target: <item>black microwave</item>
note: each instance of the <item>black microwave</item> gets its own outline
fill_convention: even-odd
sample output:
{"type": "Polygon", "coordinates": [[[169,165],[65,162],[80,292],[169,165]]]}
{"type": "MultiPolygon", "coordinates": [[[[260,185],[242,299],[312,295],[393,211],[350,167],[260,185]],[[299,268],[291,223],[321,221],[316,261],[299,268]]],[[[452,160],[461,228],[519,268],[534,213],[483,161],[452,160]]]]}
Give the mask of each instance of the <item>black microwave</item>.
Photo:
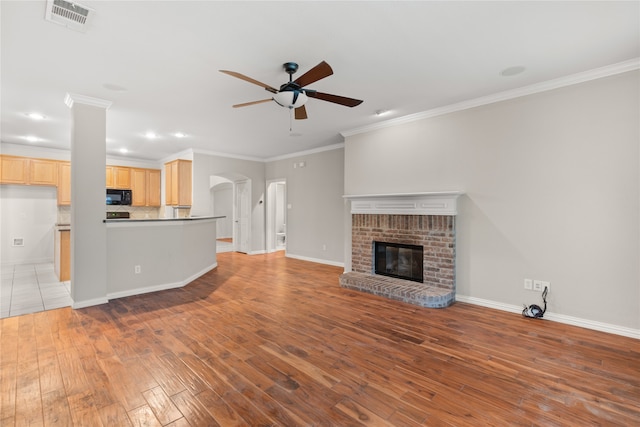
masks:
{"type": "Polygon", "coordinates": [[[106,205],[131,205],[132,201],[132,191],[130,190],[110,189],[106,189],[106,205]]]}

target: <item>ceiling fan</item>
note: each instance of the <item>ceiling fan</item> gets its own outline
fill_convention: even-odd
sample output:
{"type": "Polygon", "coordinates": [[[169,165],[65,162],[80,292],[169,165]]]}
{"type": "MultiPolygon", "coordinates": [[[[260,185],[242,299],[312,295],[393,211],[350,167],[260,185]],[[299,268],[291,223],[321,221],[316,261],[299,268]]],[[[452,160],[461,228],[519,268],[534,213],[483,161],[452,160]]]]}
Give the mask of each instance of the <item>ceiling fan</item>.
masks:
{"type": "Polygon", "coordinates": [[[273,87],[237,72],[226,70],[219,70],[221,72],[262,87],[273,94],[271,98],[255,101],[233,105],[234,108],[243,107],[273,101],[285,108],[294,109],[295,113],[295,120],[307,119],[307,115],[305,104],[309,98],[313,98],[338,104],[350,107],[355,107],[364,101],[351,98],[319,92],[311,89],[307,89],[306,86],[333,74],[332,68],[324,61],[323,61],[293,81],[292,76],[298,69],[298,64],[293,62],[288,62],[283,64],[284,71],[289,74],[289,82],[282,84],[279,89],[273,87]]]}

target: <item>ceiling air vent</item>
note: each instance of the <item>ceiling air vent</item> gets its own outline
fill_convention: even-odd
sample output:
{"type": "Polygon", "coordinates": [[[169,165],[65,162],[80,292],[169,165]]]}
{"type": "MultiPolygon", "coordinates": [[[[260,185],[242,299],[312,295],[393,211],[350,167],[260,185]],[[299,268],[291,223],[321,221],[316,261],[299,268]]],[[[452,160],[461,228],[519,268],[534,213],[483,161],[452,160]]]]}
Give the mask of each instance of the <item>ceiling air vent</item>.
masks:
{"type": "Polygon", "coordinates": [[[45,19],[52,22],[62,25],[68,28],[83,32],[85,31],[94,13],[93,9],[87,7],[70,1],[60,0],[47,0],[45,19]]]}

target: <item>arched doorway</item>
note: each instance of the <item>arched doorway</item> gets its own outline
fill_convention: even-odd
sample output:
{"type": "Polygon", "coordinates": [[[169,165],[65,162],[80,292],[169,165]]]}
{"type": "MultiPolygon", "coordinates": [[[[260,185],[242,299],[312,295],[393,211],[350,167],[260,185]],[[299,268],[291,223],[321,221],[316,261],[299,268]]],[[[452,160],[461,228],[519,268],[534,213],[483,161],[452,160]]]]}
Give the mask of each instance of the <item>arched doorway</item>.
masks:
{"type": "Polygon", "coordinates": [[[222,216],[226,217],[217,221],[217,252],[235,251],[249,253],[251,238],[251,180],[246,176],[235,173],[222,173],[210,176],[210,190],[211,210],[215,216],[222,216]]]}

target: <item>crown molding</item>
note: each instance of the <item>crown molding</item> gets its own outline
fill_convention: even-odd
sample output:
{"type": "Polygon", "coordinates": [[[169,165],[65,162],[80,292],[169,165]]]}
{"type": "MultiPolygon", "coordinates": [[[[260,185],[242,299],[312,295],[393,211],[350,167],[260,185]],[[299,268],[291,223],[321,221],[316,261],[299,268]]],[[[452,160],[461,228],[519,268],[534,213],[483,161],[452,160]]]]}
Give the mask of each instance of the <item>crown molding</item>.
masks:
{"type": "Polygon", "coordinates": [[[404,124],[412,122],[494,103],[556,89],[568,86],[640,69],[640,58],[634,58],[626,61],[595,69],[535,84],[461,102],[393,119],[362,127],[339,132],[344,138],[359,134],[404,124]]]}
{"type": "Polygon", "coordinates": [[[71,109],[75,103],[97,107],[107,109],[112,105],[112,102],[110,101],[78,94],[67,93],[64,100],[65,104],[71,109]]]}
{"type": "Polygon", "coordinates": [[[193,154],[202,154],[215,156],[236,159],[243,160],[260,162],[264,162],[265,160],[261,158],[257,157],[232,154],[200,149],[192,149],[193,154]]]}
{"type": "Polygon", "coordinates": [[[344,148],[345,145],[344,142],[330,145],[307,150],[273,157],[264,159],[263,162],[268,162],[281,160],[308,155],[344,148]]]}

